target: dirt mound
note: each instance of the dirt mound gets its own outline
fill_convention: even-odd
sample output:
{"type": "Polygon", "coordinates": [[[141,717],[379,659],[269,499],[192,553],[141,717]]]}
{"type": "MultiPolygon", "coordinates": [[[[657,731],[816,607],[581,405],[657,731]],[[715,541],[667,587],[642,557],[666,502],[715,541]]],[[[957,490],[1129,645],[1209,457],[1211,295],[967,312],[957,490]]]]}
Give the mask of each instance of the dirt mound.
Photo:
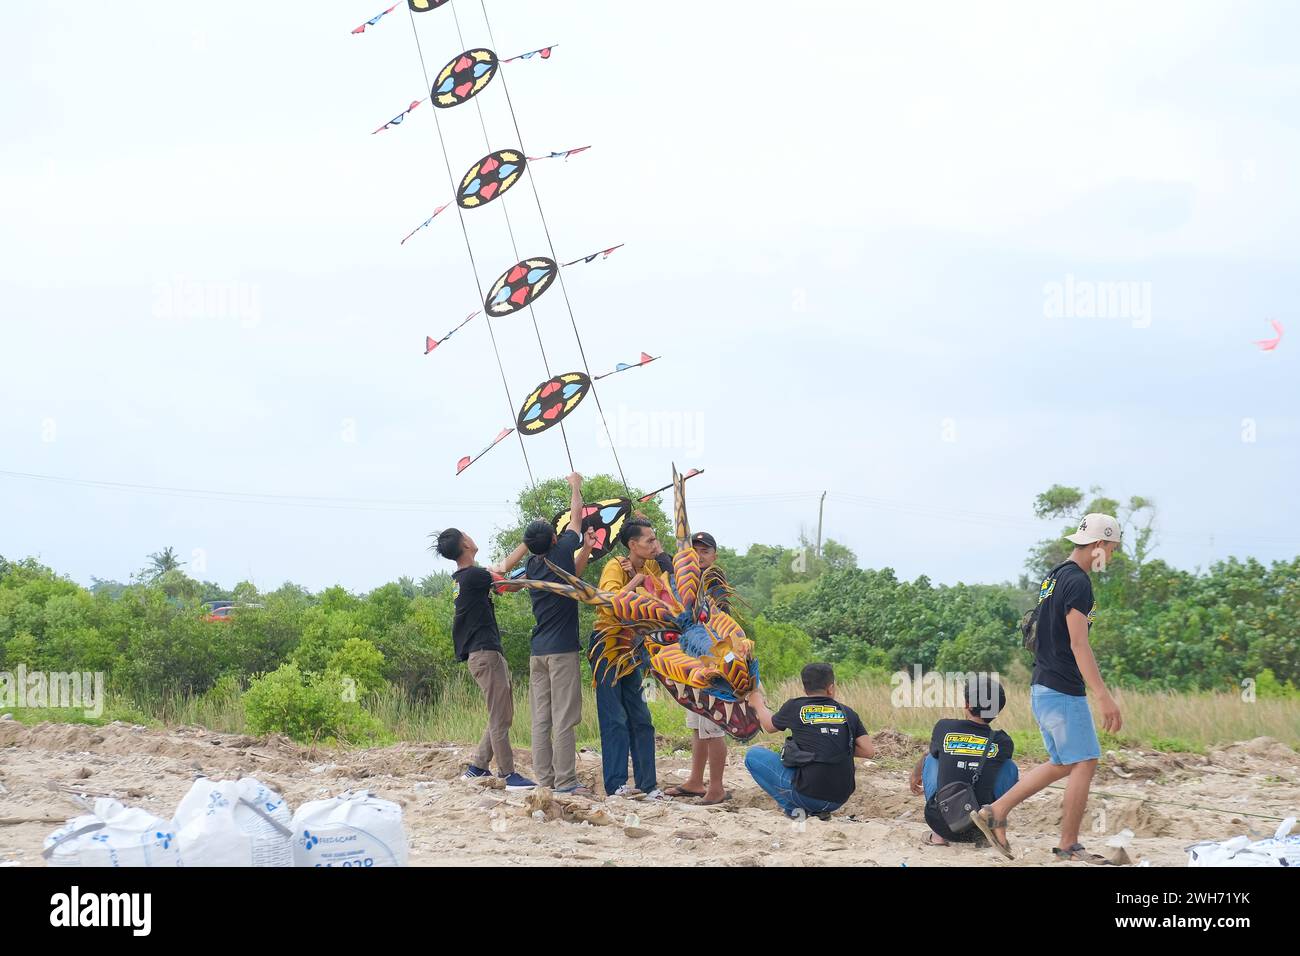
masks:
{"type": "Polygon", "coordinates": [[[1186,761],[1175,755],[1156,752],[1130,751],[1106,751],[1099,767],[1099,777],[1104,777],[1106,772],[1122,779],[1155,779],[1177,771],[1186,767],[1186,761]]]}
{"type": "Polygon", "coordinates": [[[1261,736],[1248,741],[1235,743],[1226,747],[1212,751],[1208,756],[1210,763],[1238,770],[1258,769],[1261,761],[1265,762],[1279,768],[1300,769],[1300,755],[1285,744],[1271,737],[1261,736]]]}
{"type": "Polygon", "coordinates": [[[885,729],[871,735],[878,757],[895,758],[916,758],[926,752],[928,745],[927,741],[897,731],[885,729]]]}

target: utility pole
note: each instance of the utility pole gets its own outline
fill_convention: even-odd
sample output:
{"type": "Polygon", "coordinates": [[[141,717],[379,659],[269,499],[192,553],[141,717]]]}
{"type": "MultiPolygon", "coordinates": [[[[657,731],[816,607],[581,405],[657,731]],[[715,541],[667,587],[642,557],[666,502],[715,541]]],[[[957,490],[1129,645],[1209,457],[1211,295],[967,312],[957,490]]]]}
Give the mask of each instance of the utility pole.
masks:
{"type": "Polygon", "coordinates": [[[822,541],[823,515],[824,503],[827,492],[823,490],[819,503],[819,515],[817,536],[816,543],[816,554],[819,559],[822,553],[822,541]]]}

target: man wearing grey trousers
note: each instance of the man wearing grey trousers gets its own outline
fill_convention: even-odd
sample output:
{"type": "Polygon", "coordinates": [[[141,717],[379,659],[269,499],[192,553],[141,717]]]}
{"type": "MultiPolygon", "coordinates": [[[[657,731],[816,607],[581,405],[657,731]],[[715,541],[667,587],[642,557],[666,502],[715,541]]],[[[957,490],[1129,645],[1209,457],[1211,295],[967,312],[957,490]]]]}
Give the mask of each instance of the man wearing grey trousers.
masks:
{"type": "MultiPolygon", "coordinates": [[[[560,792],[588,795],[589,791],[579,785],[576,769],[576,728],[581,719],[581,682],[578,601],[542,590],[529,590],[536,623],[531,636],[530,677],[530,706],[532,717],[532,749],[534,773],[539,783],[560,792]]],[[[581,530],[583,505],[580,474],[574,473],[567,478],[571,489],[570,522],[558,537],[550,523],[539,518],[525,528],[524,543],[530,554],[525,570],[527,579],[560,581],[550,564],[578,577],[584,573],[595,540],[593,531],[583,535],[581,530]]]]}

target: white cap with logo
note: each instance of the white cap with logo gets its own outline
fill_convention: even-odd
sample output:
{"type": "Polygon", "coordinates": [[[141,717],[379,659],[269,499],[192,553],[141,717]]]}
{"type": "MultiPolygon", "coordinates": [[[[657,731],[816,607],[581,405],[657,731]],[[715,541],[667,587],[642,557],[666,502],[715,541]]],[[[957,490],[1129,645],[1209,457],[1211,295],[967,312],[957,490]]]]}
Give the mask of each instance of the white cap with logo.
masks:
{"type": "Polygon", "coordinates": [[[1066,539],[1078,545],[1084,545],[1101,541],[1120,541],[1122,532],[1119,522],[1112,516],[1099,513],[1090,513],[1082,520],[1076,533],[1066,536],[1066,539]]]}

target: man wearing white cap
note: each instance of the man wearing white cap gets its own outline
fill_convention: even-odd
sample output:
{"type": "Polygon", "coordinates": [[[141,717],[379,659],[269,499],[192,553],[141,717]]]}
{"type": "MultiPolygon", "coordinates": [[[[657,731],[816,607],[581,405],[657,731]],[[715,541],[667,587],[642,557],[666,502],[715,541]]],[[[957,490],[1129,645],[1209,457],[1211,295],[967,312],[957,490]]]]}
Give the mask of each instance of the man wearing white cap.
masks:
{"type": "Polygon", "coordinates": [[[1123,726],[1120,710],[1102,678],[1087,636],[1096,610],[1089,571],[1102,571],[1120,545],[1121,529],[1114,516],[1093,513],[1085,517],[1076,533],[1066,536],[1075,546],[1069,558],[1048,573],[1041,586],[1038,605],[1025,620],[1026,645],[1035,651],[1031,691],[1032,710],[1041,732],[1050,762],[1033,769],[997,801],[971,813],[973,822],[1005,857],[1013,858],[1005,831],[1009,810],[1059,779],[1067,778],[1062,808],[1061,841],[1052,853],[1059,859],[1098,863],[1107,862],[1102,856],[1088,853],[1078,841],[1090,786],[1101,751],[1086,693],[1090,688],[1096,698],[1104,729],[1115,734],[1123,726]]]}

